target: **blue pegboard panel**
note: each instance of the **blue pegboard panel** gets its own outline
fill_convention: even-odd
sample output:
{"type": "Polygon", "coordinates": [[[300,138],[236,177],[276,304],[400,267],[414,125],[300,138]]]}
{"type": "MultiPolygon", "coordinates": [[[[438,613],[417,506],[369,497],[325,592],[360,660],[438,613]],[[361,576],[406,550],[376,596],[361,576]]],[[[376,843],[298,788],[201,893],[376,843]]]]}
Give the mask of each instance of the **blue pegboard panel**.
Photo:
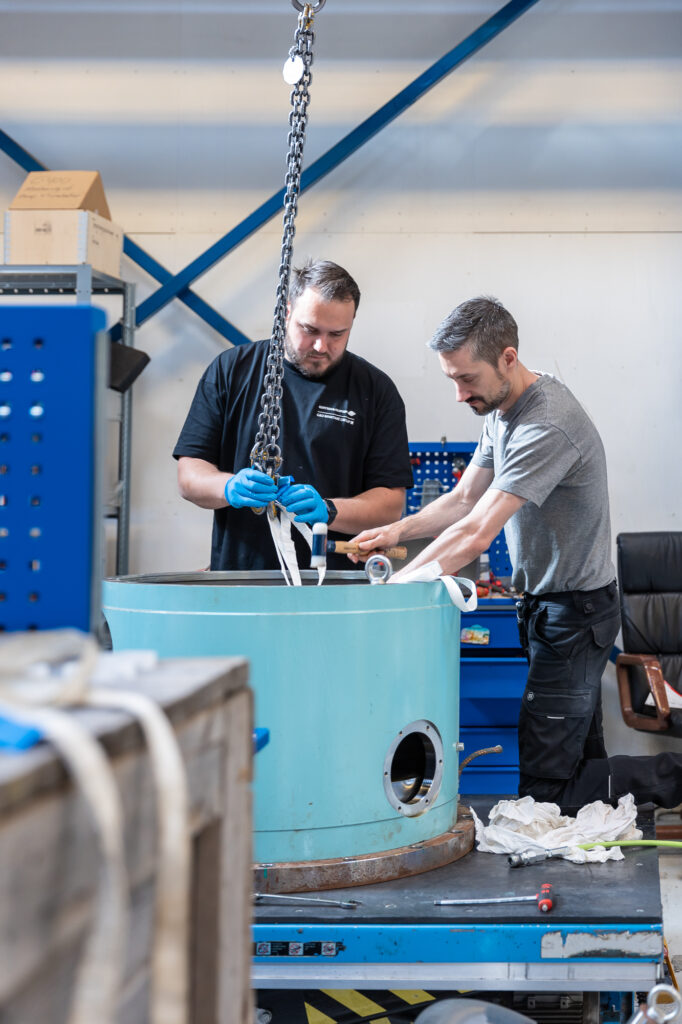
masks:
{"type": "Polygon", "coordinates": [[[455,486],[462,473],[468,464],[476,447],[474,443],[430,442],[409,443],[410,455],[414,481],[414,486],[406,492],[406,515],[414,514],[427,504],[455,486]]]}
{"type": "MultiPolygon", "coordinates": [[[[473,443],[459,442],[415,442],[409,444],[410,455],[414,480],[414,486],[406,492],[406,515],[411,515],[455,486],[469,462],[477,446],[473,443]]],[[[501,531],[488,550],[491,572],[497,577],[509,577],[512,572],[504,531],[501,531]]]]}
{"type": "Polygon", "coordinates": [[[106,369],[105,313],[88,306],[21,306],[0,307],[0,630],[23,630],[73,627],[88,631],[95,627],[99,596],[101,515],[100,486],[102,433],[99,428],[106,369]]]}

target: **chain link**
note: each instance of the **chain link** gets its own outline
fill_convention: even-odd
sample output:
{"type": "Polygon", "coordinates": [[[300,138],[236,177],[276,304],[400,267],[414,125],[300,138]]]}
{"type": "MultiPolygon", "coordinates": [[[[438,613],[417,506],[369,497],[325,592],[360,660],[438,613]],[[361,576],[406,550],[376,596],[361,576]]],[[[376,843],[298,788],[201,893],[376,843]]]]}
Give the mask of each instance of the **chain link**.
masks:
{"type": "Polygon", "coordinates": [[[300,58],[305,69],[291,92],[291,109],[289,117],[288,149],[285,188],[282,247],[273,327],[267,358],[256,438],[250,456],[251,465],[276,478],[282,463],[282,456],[279,444],[285,331],[292,255],[308,110],[314,38],[313,25],[314,5],[307,3],[299,16],[293,45],[289,52],[289,59],[300,58]]]}

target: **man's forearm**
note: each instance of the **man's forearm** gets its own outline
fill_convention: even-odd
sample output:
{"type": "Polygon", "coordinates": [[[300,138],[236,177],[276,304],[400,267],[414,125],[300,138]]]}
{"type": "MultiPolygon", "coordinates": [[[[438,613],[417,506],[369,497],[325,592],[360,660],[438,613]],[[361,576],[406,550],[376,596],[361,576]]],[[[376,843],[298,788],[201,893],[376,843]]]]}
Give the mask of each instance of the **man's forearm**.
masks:
{"type": "Polygon", "coordinates": [[[458,494],[456,488],[429,504],[417,513],[407,517],[399,523],[400,540],[404,541],[420,539],[437,536],[450,526],[468,515],[476,501],[467,501],[464,494],[458,494]]]}
{"type": "Polygon", "coordinates": [[[181,497],[203,508],[213,510],[226,507],[225,486],[228,480],[233,474],[220,471],[217,467],[203,460],[186,457],[182,457],[179,461],[178,468],[178,480],[181,497]]]}
{"type": "Polygon", "coordinates": [[[401,572],[407,573],[431,561],[437,561],[445,575],[457,572],[488,548],[505,524],[525,503],[525,499],[507,492],[491,489],[486,492],[483,497],[476,502],[472,511],[438,535],[434,541],[421,551],[419,555],[393,578],[400,583],[401,572]]]}
{"type": "MultiPolygon", "coordinates": [[[[409,570],[415,569],[432,561],[438,561],[444,574],[456,573],[480,555],[489,546],[487,537],[482,534],[465,518],[462,522],[457,523],[444,531],[415,557],[409,564],[409,570]]],[[[410,539],[402,536],[401,540],[410,539]]]]}
{"type": "Polygon", "coordinates": [[[401,488],[393,488],[377,487],[350,498],[331,498],[337,509],[337,515],[330,527],[331,530],[354,535],[361,531],[398,519],[404,510],[405,490],[401,488]]]}

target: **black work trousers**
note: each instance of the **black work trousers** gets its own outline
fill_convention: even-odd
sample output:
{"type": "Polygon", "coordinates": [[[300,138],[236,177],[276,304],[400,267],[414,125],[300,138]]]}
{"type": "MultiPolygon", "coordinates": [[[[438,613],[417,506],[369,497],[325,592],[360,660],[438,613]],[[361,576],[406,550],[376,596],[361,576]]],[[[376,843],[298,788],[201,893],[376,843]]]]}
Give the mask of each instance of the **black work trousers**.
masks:
{"type": "Polygon", "coordinates": [[[637,803],[652,802],[670,808],[682,801],[682,755],[667,752],[651,756],[607,756],[602,731],[601,681],[620,623],[616,581],[598,590],[536,595],[528,594],[516,604],[521,644],[529,663],[528,678],[521,705],[518,728],[520,771],[519,796],[532,795],[536,800],[558,803],[563,813],[574,814],[582,806],[596,800],[615,803],[620,796],[632,792],[637,803]]]}

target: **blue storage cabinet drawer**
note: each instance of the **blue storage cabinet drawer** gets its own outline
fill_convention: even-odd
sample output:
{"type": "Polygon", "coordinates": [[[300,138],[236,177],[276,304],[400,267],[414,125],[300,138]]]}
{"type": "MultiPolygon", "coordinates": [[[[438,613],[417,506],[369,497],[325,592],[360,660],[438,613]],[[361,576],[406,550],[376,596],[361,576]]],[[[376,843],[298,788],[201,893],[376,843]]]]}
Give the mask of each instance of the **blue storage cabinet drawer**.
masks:
{"type": "Polygon", "coordinates": [[[460,779],[460,793],[465,803],[468,795],[488,794],[515,798],[518,791],[519,772],[516,766],[483,766],[475,768],[472,766],[464,770],[460,779]]]}
{"type": "Polygon", "coordinates": [[[520,701],[516,700],[497,700],[491,708],[488,702],[478,700],[460,701],[460,728],[471,727],[489,727],[494,724],[505,727],[515,727],[518,720],[519,707],[520,701]]]}
{"type": "MultiPolygon", "coordinates": [[[[476,611],[463,614],[462,619],[462,628],[469,628],[475,625],[481,625],[490,631],[489,642],[483,649],[500,648],[521,652],[516,617],[516,609],[514,600],[506,598],[480,599],[476,611]]],[[[482,645],[467,643],[462,643],[462,652],[480,652],[482,645]]]]}
{"type": "Polygon", "coordinates": [[[462,699],[473,700],[499,700],[520,699],[526,684],[528,665],[525,658],[468,657],[463,653],[460,664],[460,695],[462,699]]]}
{"type": "Polygon", "coordinates": [[[516,726],[521,698],[525,687],[528,667],[525,658],[476,658],[463,655],[460,666],[460,727],[516,726]]]}
{"type": "Polygon", "coordinates": [[[472,767],[480,768],[492,766],[518,766],[518,737],[516,728],[486,727],[488,728],[461,728],[460,733],[460,741],[465,745],[461,755],[462,760],[477,750],[498,745],[502,746],[502,752],[483,756],[472,763],[472,767]]]}
{"type": "Polygon", "coordinates": [[[460,740],[465,746],[460,756],[462,760],[475,751],[500,744],[503,748],[502,752],[483,755],[464,768],[460,780],[460,792],[464,794],[496,794],[515,795],[518,790],[518,741],[516,728],[500,728],[492,726],[481,728],[460,728],[460,740]]]}

